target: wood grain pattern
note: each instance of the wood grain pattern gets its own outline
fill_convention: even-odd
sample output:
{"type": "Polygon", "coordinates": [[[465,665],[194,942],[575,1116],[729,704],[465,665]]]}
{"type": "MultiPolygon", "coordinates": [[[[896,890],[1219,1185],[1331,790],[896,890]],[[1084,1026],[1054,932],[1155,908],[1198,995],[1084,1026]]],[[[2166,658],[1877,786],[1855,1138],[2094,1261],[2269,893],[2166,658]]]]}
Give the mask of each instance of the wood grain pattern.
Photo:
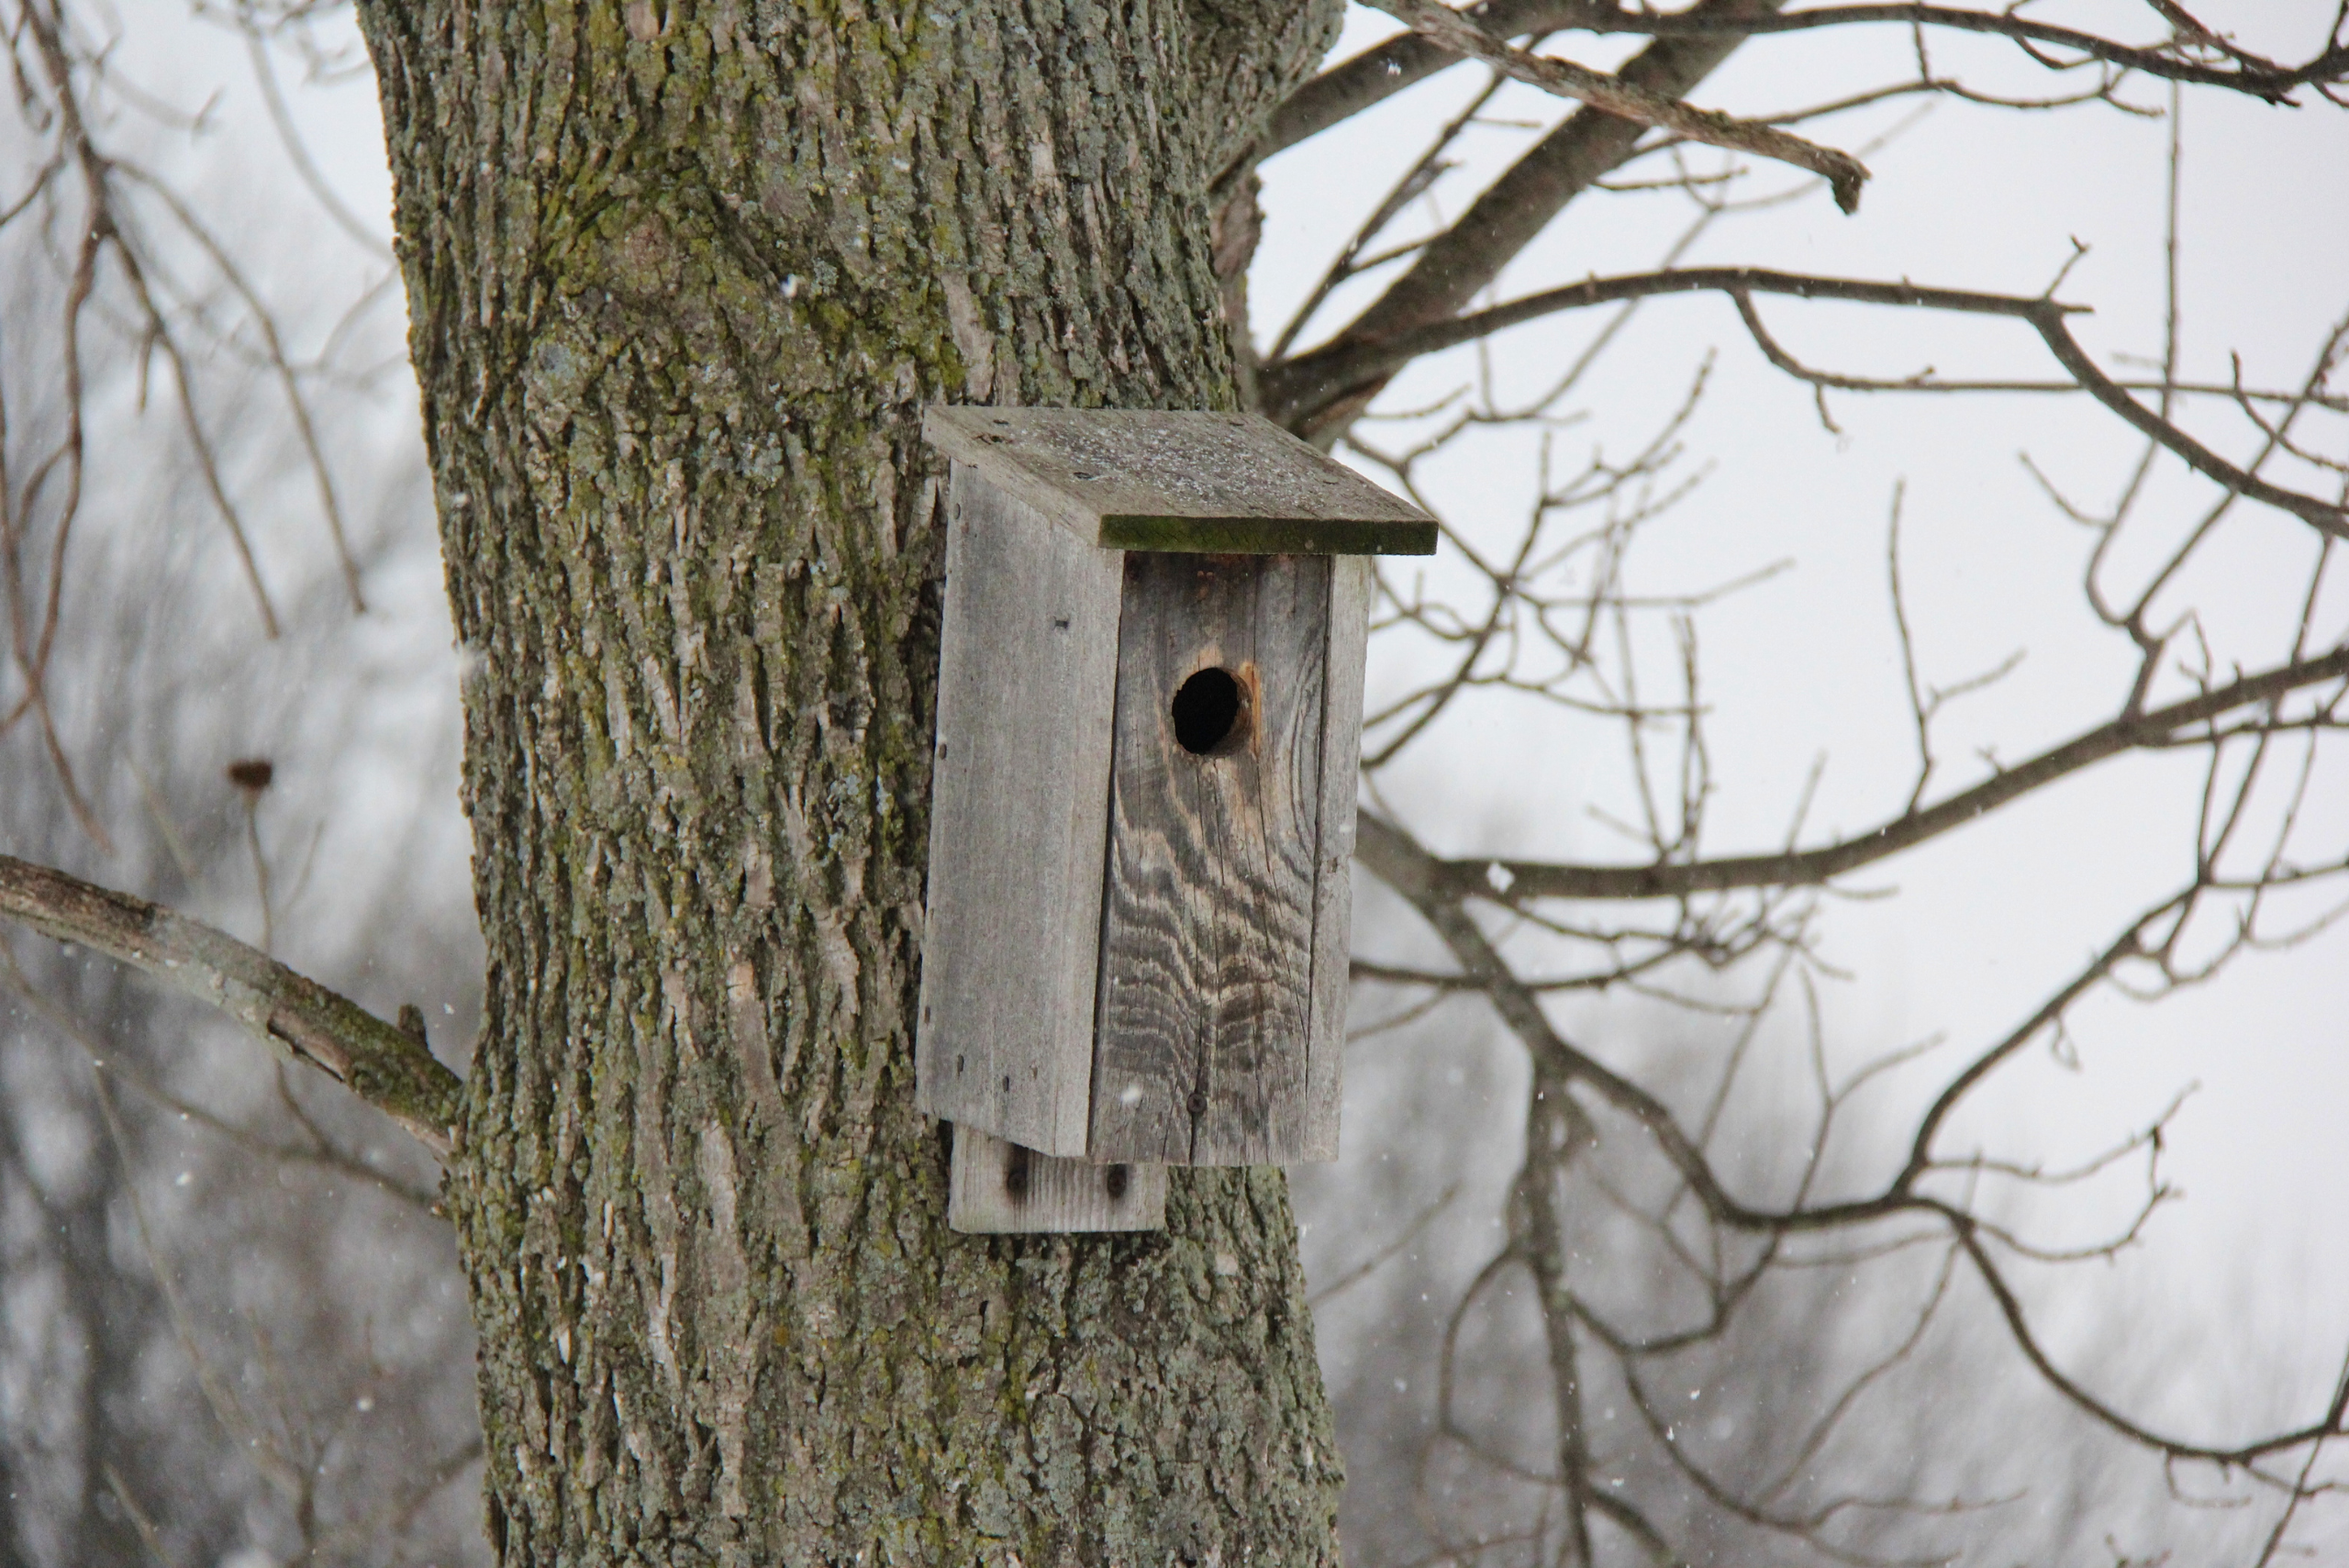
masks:
{"type": "Polygon", "coordinates": [[[1092,1159],[1212,1165],[1281,1162],[1304,1156],[1324,717],[1331,560],[1318,556],[1244,557],[1129,553],[1125,565],[1090,1147],[1092,1159]],[[1177,743],[1169,706],[1185,680],[1209,666],[1231,672],[1246,695],[1243,734],[1219,754],[1196,756],[1177,743]]]}
{"type": "Polygon", "coordinates": [[[1436,526],[1426,515],[1258,416],[1183,412],[937,406],[925,412],[925,439],[1091,544],[1133,550],[1261,553],[1431,554],[1436,546],[1436,526]]]}
{"type": "Polygon", "coordinates": [[[971,1128],[954,1127],[948,1220],[951,1229],[966,1233],[1025,1233],[1147,1230],[1163,1229],[1167,1178],[1164,1166],[1094,1162],[1045,1156],[971,1128]]]}
{"type": "Polygon", "coordinates": [[[917,1105],[921,1110],[1055,1156],[1083,1156],[1086,1146],[1121,581],[1121,556],[1084,543],[958,462],[952,478],[928,897],[917,1039],[917,1105]]]}
{"type": "Polygon", "coordinates": [[[1329,1162],[1339,1156],[1340,1107],[1350,975],[1353,857],[1369,611],[1375,586],[1375,564],[1364,557],[1332,560],[1322,727],[1319,835],[1313,919],[1312,973],[1301,1160],[1329,1162]]]}

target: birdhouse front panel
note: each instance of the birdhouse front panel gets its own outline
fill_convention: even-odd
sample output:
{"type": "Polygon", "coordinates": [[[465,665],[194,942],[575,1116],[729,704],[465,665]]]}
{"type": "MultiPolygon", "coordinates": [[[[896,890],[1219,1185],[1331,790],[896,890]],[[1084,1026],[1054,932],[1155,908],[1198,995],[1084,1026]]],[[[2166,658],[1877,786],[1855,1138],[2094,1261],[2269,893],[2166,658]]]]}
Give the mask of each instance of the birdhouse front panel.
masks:
{"type": "Polygon", "coordinates": [[[1311,1028],[1317,905],[1330,573],[1329,557],[1129,553],[1125,559],[1089,1154],[1092,1158],[1198,1164],[1278,1162],[1300,1158],[1311,1028]]]}

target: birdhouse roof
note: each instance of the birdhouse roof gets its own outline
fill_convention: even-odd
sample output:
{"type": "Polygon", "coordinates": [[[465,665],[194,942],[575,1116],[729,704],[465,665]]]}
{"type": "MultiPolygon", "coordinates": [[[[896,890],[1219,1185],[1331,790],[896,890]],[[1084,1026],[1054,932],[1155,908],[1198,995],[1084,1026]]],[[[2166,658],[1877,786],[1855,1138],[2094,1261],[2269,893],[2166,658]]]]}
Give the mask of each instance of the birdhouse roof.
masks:
{"type": "Polygon", "coordinates": [[[930,443],[1091,543],[1110,549],[1230,553],[1431,554],[1437,528],[1428,516],[1260,417],[1215,413],[932,406],[925,413],[924,434],[930,443]]]}

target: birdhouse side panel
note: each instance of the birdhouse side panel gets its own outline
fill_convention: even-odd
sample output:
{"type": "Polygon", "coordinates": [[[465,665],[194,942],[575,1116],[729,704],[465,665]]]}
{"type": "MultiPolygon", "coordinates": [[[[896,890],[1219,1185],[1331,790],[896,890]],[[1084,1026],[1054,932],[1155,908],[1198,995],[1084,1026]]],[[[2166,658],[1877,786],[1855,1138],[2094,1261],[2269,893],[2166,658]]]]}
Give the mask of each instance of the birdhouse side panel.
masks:
{"type": "Polygon", "coordinates": [[[1352,871],[1360,762],[1368,621],[1376,579],[1373,559],[1353,555],[1332,559],[1322,722],[1318,855],[1313,921],[1313,959],[1302,1148],[1297,1158],[1312,1162],[1338,1159],[1342,1062],[1346,1040],[1351,959],[1352,871]]]}
{"type": "Polygon", "coordinates": [[[1119,553],[1086,544],[957,462],[951,481],[928,895],[917,1040],[917,1106],[923,1111],[1047,1154],[1081,1157],[1086,1150],[1122,573],[1119,553]]]}
{"type": "Polygon", "coordinates": [[[1132,552],[1125,560],[1090,1159],[1220,1165],[1289,1162],[1305,1153],[1330,600],[1330,559],[1314,556],[1226,556],[1132,552]]]}

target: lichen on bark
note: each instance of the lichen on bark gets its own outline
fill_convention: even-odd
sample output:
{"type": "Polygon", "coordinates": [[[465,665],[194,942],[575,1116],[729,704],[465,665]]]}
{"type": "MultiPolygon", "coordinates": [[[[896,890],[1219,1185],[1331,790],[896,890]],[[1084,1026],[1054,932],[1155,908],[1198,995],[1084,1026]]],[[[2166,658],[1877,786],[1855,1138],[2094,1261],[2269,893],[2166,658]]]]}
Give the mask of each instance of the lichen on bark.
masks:
{"type": "Polygon", "coordinates": [[[918,959],[936,645],[941,468],[918,439],[930,398],[1066,406],[1231,407],[1236,395],[1208,235],[1209,187],[1330,40],[1337,8],[1186,0],[867,6],[654,0],[475,6],[441,0],[364,0],[395,181],[396,221],[452,601],[467,657],[465,780],[490,984],[450,1190],[479,1326],[491,1536],[507,1562],[1333,1564],[1337,1469],[1283,1180],[1276,1171],[1178,1173],[1163,1236],[964,1239],[944,1229],[944,1139],[912,1110],[909,1006],[918,959]]]}

